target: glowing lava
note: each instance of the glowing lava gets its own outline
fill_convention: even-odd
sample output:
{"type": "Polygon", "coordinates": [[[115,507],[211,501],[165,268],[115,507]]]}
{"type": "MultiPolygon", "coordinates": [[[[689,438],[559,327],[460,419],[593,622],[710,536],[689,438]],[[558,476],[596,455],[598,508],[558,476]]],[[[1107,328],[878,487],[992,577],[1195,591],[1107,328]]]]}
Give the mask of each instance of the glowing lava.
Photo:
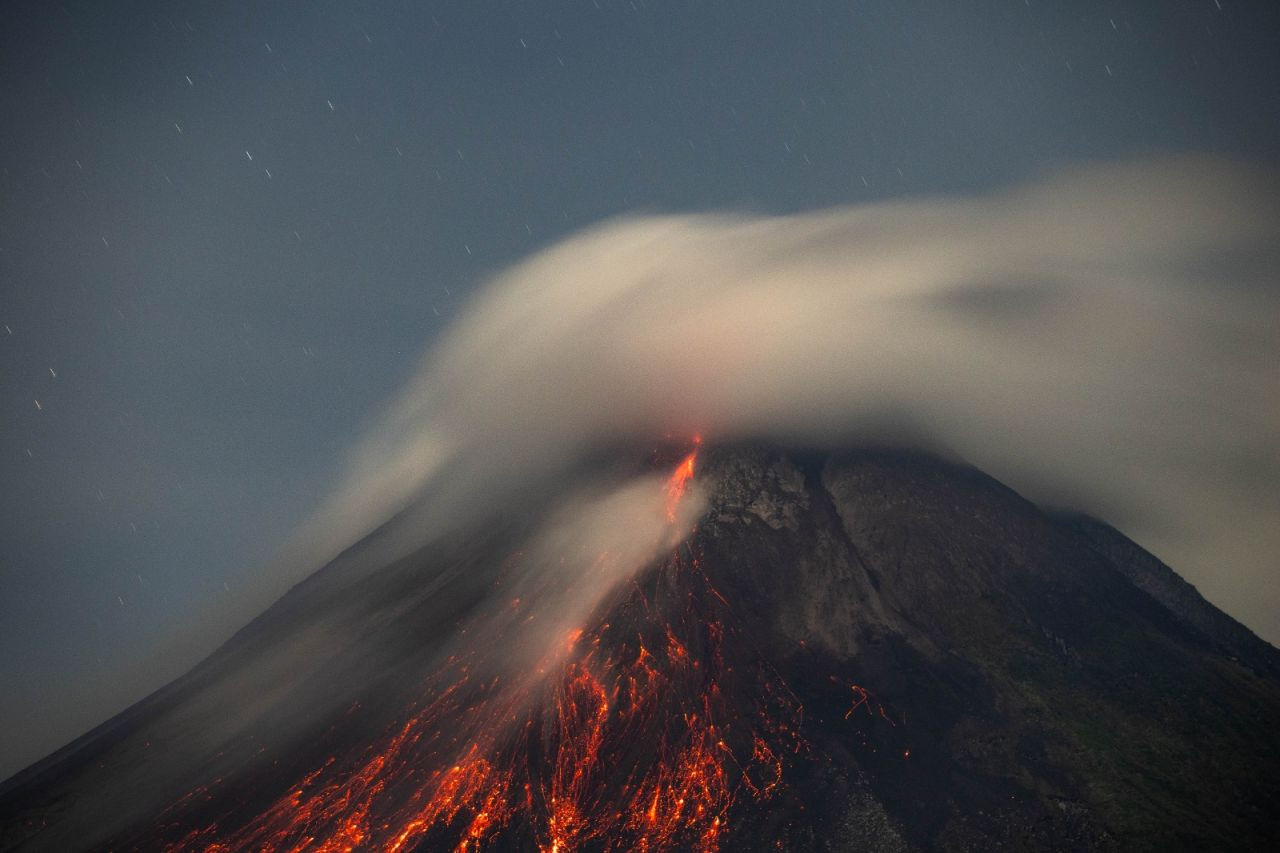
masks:
{"type": "Polygon", "coordinates": [[[697,452],[696,450],[687,455],[676,468],[668,480],[667,487],[667,496],[666,515],[669,522],[674,523],[681,499],[684,495],[689,482],[694,475],[697,452]]]}
{"type": "MultiPolygon", "coordinates": [[[[451,658],[426,686],[427,701],[362,752],[333,757],[292,784],[252,820],[233,823],[230,815],[186,832],[177,820],[161,827],[174,841],[165,849],[308,851],[480,849],[496,841],[559,852],[584,848],[612,850],[721,849],[737,803],[774,797],[782,784],[786,762],[803,747],[798,732],[802,708],[779,677],[764,661],[744,653],[728,606],[687,551],[677,551],[593,628],[573,632],[556,650],[549,678],[502,683],[498,677],[482,678],[484,649],[451,658]]],[[[695,468],[696,450],[681,461],[667,482],[667,517],[673,522],[695,468]]],[[[202,788],[172,808],[212,797],[202,788]]]]}

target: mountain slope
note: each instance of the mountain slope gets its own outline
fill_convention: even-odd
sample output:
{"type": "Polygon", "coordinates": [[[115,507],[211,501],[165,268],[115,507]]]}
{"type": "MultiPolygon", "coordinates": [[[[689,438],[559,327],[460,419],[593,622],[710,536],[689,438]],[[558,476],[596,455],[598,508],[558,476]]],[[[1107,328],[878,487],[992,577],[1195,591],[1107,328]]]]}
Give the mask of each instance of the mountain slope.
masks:
{"type": "Polygon", "coordinates": [[[705,450],[696,476],[710,488],[710,506],[685,544],[629,585],[574,636],[555,670],[517,695],[498,680],[513,649],[477,648],[458,632],[493,591],[527,529],[520,524],[491,526],[384,564],[376,542],[364,543],[301,585],[190,675],[0,789],[1,847],[19,849],[274,847],[342,837],[349,845],[428,850],[470,841],[498,849],[640,847],[783,849],[1273,849],[1280,835],[1272,804],[1280,800],[1280,654],[1203,600],[1153,557],[1098,521],[1045,513],[978,471],[923,456],[885,452],[791,453],[762,446],[705,450]]]}
{"type": "MultiPolygon", "coordinates": [[[[1065,525],[975,471],[899,455],[855,454],[797,466],[784,459],[728,462],[735,472],[715,524],[706,530],[731,599],[760,588],[757,630],[770,630],[774,649],[805,644],[824,667],[845,669],[909,722],[897,735],[911,759],[888,760],[884,749],[858,760],[869,767],[877,794],[911,843],[927,847],[988,849],[994,841],[1046,848],[1092,846],[1264,849],[1280,832],[1273,810],[1280,766],[1280,686],[1273,675],[1277,651],[1253,637],[1256,668],[1232,660],[1179,616],[1131,582],[1132,567],[1116,563],[1075,525],[1065,525]]],[[[1155,561],[1132,545],[1116,557],[1155,561]]],[[[830,729],[830,750],[838,748],[839,728],[830,729]]]]}

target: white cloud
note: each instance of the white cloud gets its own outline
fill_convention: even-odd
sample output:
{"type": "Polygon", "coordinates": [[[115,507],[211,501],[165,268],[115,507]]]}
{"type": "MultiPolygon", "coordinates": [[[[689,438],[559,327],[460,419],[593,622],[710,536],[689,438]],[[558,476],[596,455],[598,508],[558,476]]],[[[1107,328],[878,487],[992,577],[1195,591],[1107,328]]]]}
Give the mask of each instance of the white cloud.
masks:
{"type": "Polygon", "coordinates": [[[785,217],[665,216],[612,221],[555,245],[498,276],[427,355],[418,374],[353,454],[344,480],[298,540],[310,549],[296,554],[310,568],[412,503],[423,539],[609,443],[699,432],[710,440],[747,437],[854,442],[908,435],[959,454],[1034,499],[1083,507],[1119,524],[1232,613],[1274,641],[1280,637],[1280,485],[1280,290],[1276,285],[1280,221],[1272,178],[1205,159],[1174,159],[1089,169],[983,198],[884,203],[785,217]]]}

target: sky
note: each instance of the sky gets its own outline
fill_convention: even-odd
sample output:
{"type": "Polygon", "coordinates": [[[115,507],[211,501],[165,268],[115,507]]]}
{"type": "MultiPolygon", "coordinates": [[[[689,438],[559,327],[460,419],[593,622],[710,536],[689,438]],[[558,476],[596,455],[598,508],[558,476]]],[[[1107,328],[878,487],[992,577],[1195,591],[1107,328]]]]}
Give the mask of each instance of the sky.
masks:
{"type": "Polygon", "coordinates": [[[0,777],[8,776],[182,673],[287,587],[287,579],[263,577],[264,567],[341,478],[343,454],[413,374],[421,357],[482,281],[533,252],[618,214],[710,212],[799,213],[838,205],[990,192],[1076,164],[1165,153],[1212,153],[1272,166],[1280,147],[1280,15],[1272,2],[903,2],[465,2],[9,4],[0,44],[0,685],[0,777]]]}

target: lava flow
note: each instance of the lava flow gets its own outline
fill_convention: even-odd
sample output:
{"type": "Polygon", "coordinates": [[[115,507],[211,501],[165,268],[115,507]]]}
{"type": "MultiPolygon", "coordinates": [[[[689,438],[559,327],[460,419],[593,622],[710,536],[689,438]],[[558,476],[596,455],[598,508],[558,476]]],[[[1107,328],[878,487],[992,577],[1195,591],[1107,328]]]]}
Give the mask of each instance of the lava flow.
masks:
{"type": "MultiPolygon", "coordinates": [[[[298,780],[249,821],[233,819],[233,811],[194,829],[175,816],[162,828],[172,840],[167,849],[307,851],[479,849],[492,846],[560,852],[588,848],[612,850],[720,849],[734,820],[736,805],[777,796],[789,760],[800,751],[800,704],[766,662],[746,653],[725,599],[711,585],[688,546],[681,546],[652,572],[631,582],[631,589],[588,629],[572,631],[548,661],[547,678],[505,679],[475,651],[454,656],[426,685],[427,701],[365,750],[333,757],[298,780]]],[[[696,450],[681,461],[668,480],[666,515],[672,523],[696,465],[696,450]]],[[[202,788],[188,797],[208,801],[214,795],[202,788]]]]}
{"type": "MultiPolygon", "coordinates": [[[[669,478],[666,486],[667,496],[666,516],[669,523],[675,523],[680,502],[694,474],[697,455],[696,449],[683,458],[669,478]]],[[[695,446],[701,443],[701,437],[695,437],[695,446]]]]}

